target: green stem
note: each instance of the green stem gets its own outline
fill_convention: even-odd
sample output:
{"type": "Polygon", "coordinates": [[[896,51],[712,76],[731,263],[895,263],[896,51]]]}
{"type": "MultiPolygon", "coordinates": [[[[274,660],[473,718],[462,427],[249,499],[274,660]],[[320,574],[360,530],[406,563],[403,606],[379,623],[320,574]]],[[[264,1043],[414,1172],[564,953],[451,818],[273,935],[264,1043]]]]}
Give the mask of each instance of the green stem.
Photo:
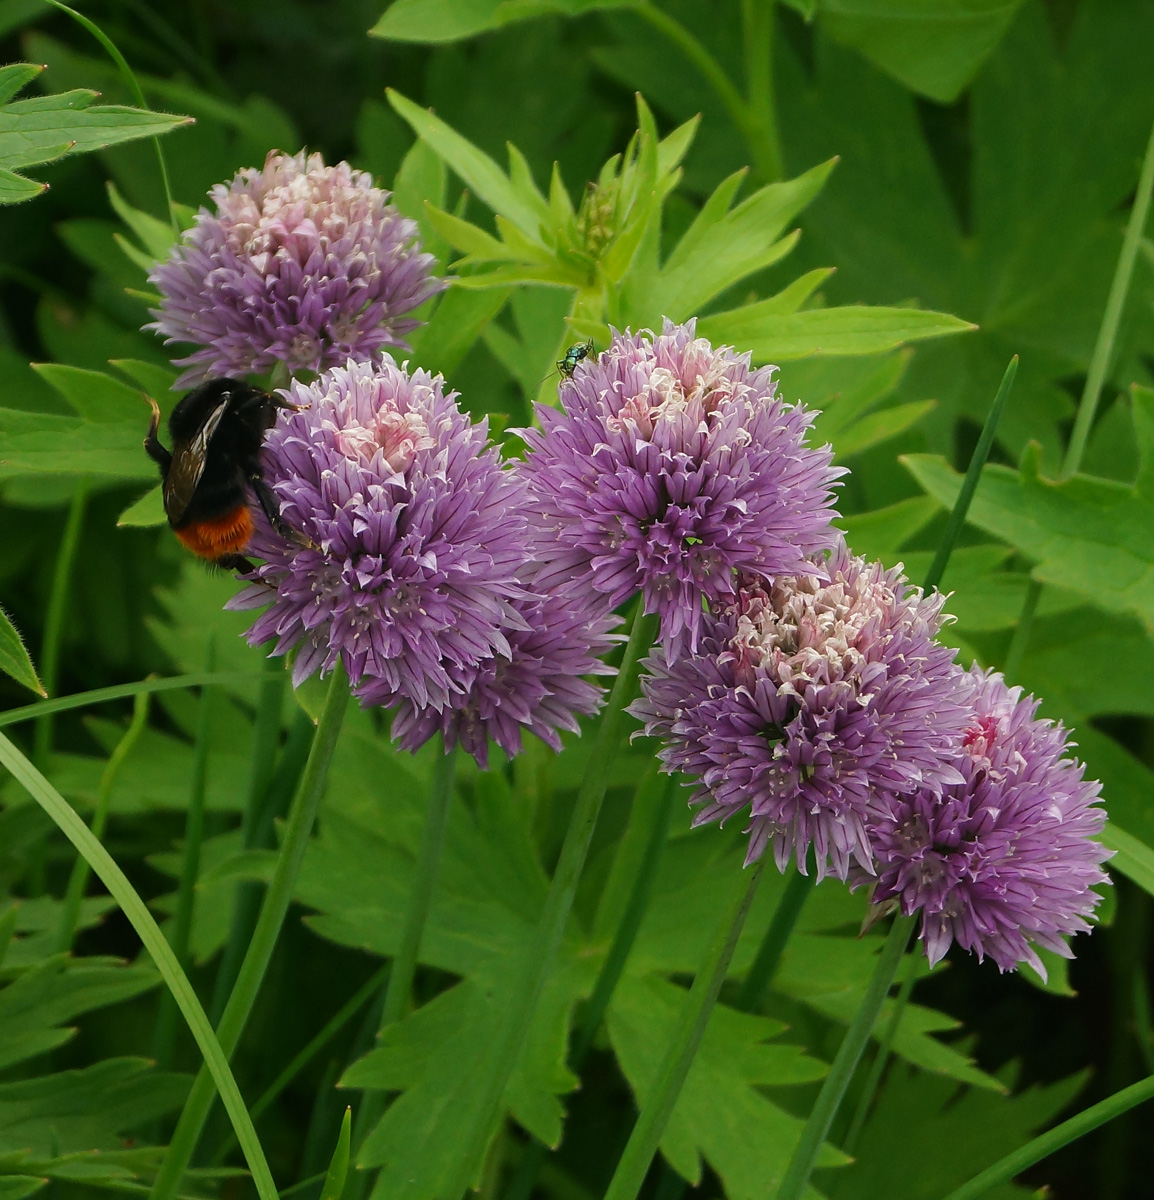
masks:
{"type": "MultiPolygon", "coordinates": [[[[339,663],[332,675],[309,760],[286,825],[284,838],[249,948],[217,1031],[223,1054],[231,1056],[246,1025],[291,902],[295,882],[306,851],[349,698],[349,683],[339,663]]],[[[151,1191],[152,1200],[174,1200],[215,1096],[212,1080],[203,1068],[196,1078],[151,1191]]]]}
{"type": "MultiPolygon", "coordinates": [[[[204,834],[204,811],[211,728],[212,692],[206,687],[201,693],[198,708],[188,806],[182,852],[182,864],[170,940],[175,956],[185,970],[189,967],[189,949],[196,885],[200,872],[201,850],[204,834]]],[[[165,995],[160,1002],[154,1039],[154,1056],[161,1069],[167,1069],[171,1065],[176,1029],[176,1012],[169,996],[165,995]]],[[[205,655],[205,673],[214,671],[216,653],[215,636],[209,632],[205,655]]]]}
{"type": "Polygon", "coordinates": [[[1042,584],[1031,577],[1028,584],[1022,607],[1013,633],[1003,666],[1003,673],[1011,682],[1017,677],[1029,640],[1035,615],[1042,591],[1042,584]]]}
{"type": "MultiPolygon", "coordinates": [[[[82,480],[77,485],[72,497],[55,564],[45,621],[45,632],[40,664],[40,677],[46,692],[51,696],[58,684],[60,654],[70,595],[72,575],[84,520],[87,498],[87,484],[82,480]]],[[[42,703],[34,706],[41,711],[36,722],[33,745],[33,760],[39,769],[45,770],[52,745],[53,712],[42,703]]]]}
{"type": "Polygon", "coordinates": [[[423,832],[416,865],[416,874],[409,898],[400,945],[389,976],[381,1018],[381,1031],[400,1019],[409,1000],[423,934],[432,903],[452,798],[454,770],[457,748],[453,747],[439,756],[436,762],[423,832]]]}
{"type": "Polygon", "coordinates": [[[31,704],[0,713],[0,728],[30,720],[35,720],[61,712],[141,695],[190,688],[252,681],[255,677],[252,672],[239,672],[193,673],[165,678],[150,678],[132,683],[107,687],[31,704]]]}
{"type": "MultiPolygon", "coordinates": [[[[264,660],[253,732],[252,768],[242,825],[242,844],[247,851],[261,846],[261,814],[275,775],[276,756],[279,745],[285,676],[283,660],[269,656],[264,660]]],[[[247,881],[237,885],[231,923],[217,974],[211,1011],[214,1019],[218,1021],[233,987],[258,916],[263,887],[259,882],[247,881]]],[[[310,744],[312,739],[311,721],[301,713],[310,744]]]]}
{"type": "MultiPolygon", "coordinates": [[[[113,750],[103,770],[99,786],[97,803],[91,826],[92,835],[98,840],[103,837],[109,812],[113,785],[123,763],[139,739],[147,723],[149,700],[145,693],[136,697],[132,719],[127,729],[113,750]]],[[[77,859],[69,878],[57,933],[56,952],[62,952],[70,950],[74,938],[91,869],[86,859],[81,855],[77,859]]]]}
{"type": "Polygon", "coordinates": [[[765,864],[765,856],[751,869],[749,881],[736,889],[716,929],[683,1007],[677,1027],[667,1048],[650,1093],[643,1106],[605,1195],[605,1200],[635,1200],[644,1182],[699,1046],[734,952],[765,864]]]}
{"type": "Polygon", "coordinates": [[[1154,1097],[1154,1074],[1110,1096],[1020,1147],[949,1194],[944,1200],[976,1200],[997,1185],[1008,1181],[1051,1154],[1142,1103],[1154,1097]]]}
{"type": "MultiPolygon", "coordinates": [[[[677,785],[671,776],[657,794],[656,813],[643,815],[651,819],[649,834],[641,861],[633,876],[633,884],[623,913],[589,999],[584,1008],[569,1058],[570,1070],[579,1076],[635,941],[649,904],[666,842],[673,810],[672,798],[677,785]]],[[[505,1200],[529,1200],[549,1150],[545,1143],[534,1139],[526,1149],[505,1195],[505,1200]]],[[[634,805],[639,805],[643,793],[640,788],[634,805]]]]}
{"type": "Polygon", "coordinates": [[[742,0],[741,10],[747,92],[751,131],[757,142],[754,158],[762,165],[763,182],[773,182],[783,175],[782,151],[773,92],[773,60],[774,0],[742,0]]]}
{"type": "Polygon", "coordinates": [[[918,975],[919,961],[918,956],[910,955],[907,972],[899,990],[898,996],[863,1089],[848,1132],[840,1146],[846,1154],[852,1155],[869,1113],[870,1108],[888,1062],[896,1036],[918,975]]]}
{"type": "Polygon", "coordinates": [[[862,1002],[840,1046],[801,1135],[774,1200],[799,1200],[805,1191],[822,1144],[825,1139],[875,1024],[879,1012],[892,984],[913,929],[915,917],[896,917],[882,949],[862,1002]]]}
{"type": "Polygon", "coordinates": [[[947,524],[946,529],[923,585],[926,592],[938,586],[944,574],[958,536],[964,523],[990,450],[1018,368],[1018,356],[1014,355],[1007,366],[990,410],[984,423],[978,443],[971,457],[965,478],[947,524]]]}
{"type": "Polygon", "coordinates": [[[1085,384],[1060,476],[1063,480],[1071,478],[1079,469],[1109,367],[1118,328],[1127,297],[1154,187],[1154,127],[1152,127],[1141,169],[1136,193],[1096,343],[1093,351],[1085,384]]]}
{"type": "Polygon", "coordinates": [[[445,1194],[458,1197],[472,1184],[475,1165],[480,1162],[499,1120],[502,1101],[544,984],[552,968],[568,921],[578,884],[625,727],[625,707],[635,696],[641,654],[651,645],[657,619],[644,615],[639,600],[633,616],[629,638],[598,730],[542,913],[533,940],[518,966],[518,980],[489,1054],[484,1087],[477,1099],[476,1118],[469,1141],[452,1167],[451,1183],[445,1194]]]}
{"type": "Polygon", "coordinates": [[[743,1011],[755,1013],[761,1010],[770,985],[777,971],[782,955],[806,901],[813,891],[814,885],[812,880],[792,866],[790,876],[766,933],[737,998],[736,1007],[743,1011]]]}
{"type": "Polygon", "coordinates": [[[4,766],[50,817],[87,861],[121,908],[153,960],[166,985],[172,991],[205,1060],[206,1068],[220,1093],[250,1169],[260,1200],[277,1200],[277,1192],[260,1144],[223,1050],[190,983],[148,908],[114,860],[67,802],[7,737],[0,733],[0,765],[4,766]]]}
{"type": "Polygon", "coordinates": [[[718,96],[732,120],[747,142],[759,177],[775,179],[780,170],[780,162],[774,162],[756,121],[740,92],[734,85],[726,71],[694,35],[670,14],[650,3],[641,3],[632,10],[674,43],[690,61],[718,96]]]}
{"type": "MultiPolygon", "coordinates": [[[[135,74],[117,47],[99,27],[87,17],[57,0],[44,0],[48,4],[68,14],[92,35],[101,45],[112,59],[140,109],[149,110],[148,105],[135,74]]],[[[173,196],[165,156],[158,136],[154,136],[152,140],[156,154],[159,171],[170,218],[177,240],[181,237],[181,230],[173,196]]]]}
{"type": "MultiPolygon", "coordinates": [[[[297,1054],[251,1106],[250,1114],[254,1124],[292,1082],[304,1067],[308,1065],[368,1002],[378,993],[389,973],[389,965],[385,964],[350,998],[326,1024],[297,1054]]],[[[230,1133],[211,1157],[210,1166],[219,1167],[235,1145],[235,1135],[230,1133]]]]}

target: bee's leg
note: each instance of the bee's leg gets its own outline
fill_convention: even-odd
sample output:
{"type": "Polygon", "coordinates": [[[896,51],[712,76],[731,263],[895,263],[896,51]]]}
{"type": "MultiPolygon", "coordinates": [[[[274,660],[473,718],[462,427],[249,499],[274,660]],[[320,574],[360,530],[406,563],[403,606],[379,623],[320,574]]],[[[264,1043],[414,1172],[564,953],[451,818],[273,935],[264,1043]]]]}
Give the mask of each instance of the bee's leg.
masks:
{"type": "Polygon", "coordinates": [[[248,559],[242,555],[236,554],[226,554],[212,561],[212,565],[222,570],[236,572],[250,572],[254,570],[254,564],[248,559]]]}
{"type": "Polygon", "coordinates": [[[289,526],[280,513],[275,497],[261,475],[253,473],[249,475],[249,482],[263,511],[274,529],[287,541],[301,549],[319,549],[308,537],[289,526]]]}
{"type": "Polygon", "coordinates": [[[144,443],[145,452],[160,466],[162,476],[166,476],[170,468],[172,460],[172,455],[160,442],[157,437],[161,416],[159,407],[153,398],[147,397],[152,413],[148,430],[144,443]]]}

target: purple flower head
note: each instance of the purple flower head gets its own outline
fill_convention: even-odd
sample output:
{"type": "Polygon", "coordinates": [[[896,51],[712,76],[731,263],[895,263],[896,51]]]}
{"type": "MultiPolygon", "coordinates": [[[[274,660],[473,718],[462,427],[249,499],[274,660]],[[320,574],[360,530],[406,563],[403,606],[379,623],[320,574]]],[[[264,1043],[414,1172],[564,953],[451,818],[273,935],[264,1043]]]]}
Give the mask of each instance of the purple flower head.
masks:
{"type": "Polygon", "coordinates": [[[613,673],[599,658],[616,640],[611,632],[619,620],[601,607],[597,612],[584,611],[562,597],[530,595],[515,605],[524,625],[505,630],[511,654],[489,656],[474,669],[468,689],[454,694],[441,712],[403,700],[393,721],[392,732],[405,749],[415,750],[439,730],[448,748],[459,743],[487,770],[490,737],[510,758],[521,752],[523,731],[532,732],[557,752],[561,749],[560,730],[579,731],[577,716],[594,714],[600,706],[604,691],[582,676],[613,673]]]}
{"type": "Polygon", "coordinates": [[[385,355],[379,363],[353,363],[330,370],[308,385],[295,381],[286,394],[303,409],[280,420],[265,438],[263,469],[286,523],[312,541],[316,548],[297,548],[272,531],[263,514],[253,511],[257,529],[249,551],[265,560],[250,577],[254,582],[229,603],[235,609],[269,606],[247,633],[252,645],[275,640],[276,655],[296,648],[294,684],[342,659],[358,697],[366,704],[390,706],[404,699],[439,711],[464,690],[476,666],[494,655],[510,656],[509,632],[527,625],[516,604],[525,596],[517,577],[529,553],[522,486],[486,442],[486,423],[473,424],[443,390],[443,379],[418,370],[410,376],[385,355]]]}
{"type": "Polygon", "coordinates": [[[200,348],[175,363],[186,368],[176,386],[191,385],[211,376],[261,374],[282,362],[292,369],[323,370],[351,359],[368,360],[384,347],[405,345],[403,335],[419,323],[403,317],[444,285],[429,274],[433,256],[420,253],[416,225],[387,204],[389,193],[372,185],[372,177],[343,163],[326,168],[320,155],[269,153],[263,169],[245,168],[228,184],[215,185],[211,193],[217,213],[201,208],[194,226],[149,277],[163,297],[150,326],[171,343],[193,343],[200,348]]]}
{"type": "Polygon", "coordinates": [[[660,613],[663,646],[672,659],[684,645],[696,647],[705,600],[714,608],[732,600],[738,571],[775,577],[805,570],[805,556],[833,545],[831,485],[841,472],[831,466],[830,448],[812,449],[804,441],[814,416],[800,405],[786,406],[777,398],[772,366],[751,372],[749,359],[696,337],[694,321],[678,326],[666,321],[661,335],[615,333],[608,350],[579,364],[560,389],[563,411],[537,406],[542,429],[519,431],[531,450],[524,463],[540,524],[548,533],[541,587],[575,593],[597,591],[613,608],[640,589],[646,612],[660,613]]]}
{"type": "Polygon", "coordinates": [[[741,579],[735,601],[717,616],[705,616],[698,652],[672,661],[659,649],[645,662],[644,697],[629,710],[645,723],[645,732],[666,739],[660,755],[668,770],[686,772],[698,781],[691,803],[703,805],[695,824],[750,812],[748,863],[758,858],[771,840],[780,870],[793,854],[803,873],[810,844],[814,847],[819,880],[827,871],[845,879],[853,859],[868,872],[873,860],[867,832],[868,811],[879,795],[907,792],[961,776],[949,765],[948,748],[964,714],[951,666],[953,651],[933,641],[941,622],[941,595],[925,598],[899,572],[851,555],[842,543],[829,558],[810,561],[810,573],[771,582],[756,578],[741,579]]]}
{"type": "Polygon", "coordinates": [[[1068,755],[1069,745],[1063,726],[1034,717],[1039,702],[1006,685],[1001,674],[958,670],[960,693],[968,708],[961,729],[960,781],[940,789],[923,789],[911,796],[893,797],[875,816],[870,828],[878,864],[874,902],[896,900],[906,915],[922,910],[922,939],[931,965],[941,959],[953,941],[982,957],[988,953],[1004,972],[1026,961],[1045,978],[1045,970],[1031,942],[1070,958],[1063,936],[1089,929],[1087,921],[1101,897],[1091,887],[1108,879],[1099,866],[1110,853],[1093,838],[1102,830],[1107,814],[1096,804],[1101,784],[1083,779],[1083,765],[1068,755]]]}

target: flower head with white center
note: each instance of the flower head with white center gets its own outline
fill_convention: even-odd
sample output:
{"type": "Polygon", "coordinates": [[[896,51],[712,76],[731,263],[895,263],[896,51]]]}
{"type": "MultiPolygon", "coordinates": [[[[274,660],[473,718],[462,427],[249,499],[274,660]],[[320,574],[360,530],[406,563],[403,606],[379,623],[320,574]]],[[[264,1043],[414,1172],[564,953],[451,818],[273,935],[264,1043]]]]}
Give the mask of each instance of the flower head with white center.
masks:
{"type": "Polygon", "coordinates": [[[758,859],[770,842],[782,871],[792,854],[802,872],[812,844],[819,878],[828,871],[845,879],[853,862],[871,871],[873,858],[866,829],[869,810],[879,797],[961,778],[950,764],[951,737],[963,715],[951,666],[953,651],[933,641],[941,622],[942,597],[923,598],[899,573],[850,555],[843,543],[829,557],[810,561],[810,573],[776,579],[742,578],[734,602],[717,615],[705,616],[698,652],[672,661],[659,649],[645,662],[644,697],[629,710],[645,723],[645,731],[666,741],[660,755],[668,770],[684,772],[696,779],[697,824],[749,812],[751,837],[747,861],[758,859]]]}
{"type": "Polygon", "coordinates": [[[564,411],[537,406],[542,428],[519,431],[530,448],[524,464],[536,511],[534,521],[547,533],[541,587],[578,595],[593,590],[612,608],[640,590],[646,612],[660,613],[662,643],[671,656],[696,645],[705,603],[716,607],[733,599],[738,571],[774,576],[802,571],[806,555],[833,545],[831,484],[839,476],[828,447],[816,449],[805,444],[814,413],[779,401],[771,366],[753,371],[749,359],[697,337],[694,322],[676,326],[666,320],[661,335],[615,333],[607,350],[578,364],[559,392],[564,411]]]}
{"type": "Polygon", "coordinates": [[[404,345],[403,337],[420,323],[406,315],[445,284],[430,274],[433,257],[420,251],[416,225],[387,203],[390,193],[373,186],[371,177],[342,163],[326,167],[320,155],[269,153],[263,169],[243,169],[230,183],[217,185],[210,193],[216,212],[201,209],[192,228],[149,277],[163,297],[150,328],[164,336],[167,344],[190,343],[198,348],[176,364],[186,368],[177,385],[191,385],[214,375],[239,376],[265,373],[280,363],[293,370],[321,370],[353,359],[368,360],[383,348],[404,345]]]}

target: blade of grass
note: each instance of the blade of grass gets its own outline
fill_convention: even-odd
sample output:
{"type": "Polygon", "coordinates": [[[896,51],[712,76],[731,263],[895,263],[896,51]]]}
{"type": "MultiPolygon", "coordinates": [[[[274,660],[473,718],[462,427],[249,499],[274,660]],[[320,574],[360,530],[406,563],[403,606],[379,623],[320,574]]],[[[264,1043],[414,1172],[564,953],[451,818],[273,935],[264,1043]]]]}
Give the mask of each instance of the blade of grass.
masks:
{"type": "Polygon", "coordinates": [[[1029,1167],[1140,1104],[1154,1098],[1154,1074],[1108,1097],[1020,1147],[949,1194],[944,1200],[976,1200],[999,1184],[1009,1181],[1029,1167]]]}
{"type": "MultiPolygon", "coordinates": [[[[178,961],[187,972],[189,966],[189,946],[196,884],[200,870],[201,849],[204,833],[204,812],[208,758],[211,729],[212,689],[204,688],[201,693],[198,709],[189,797],[182,853],[182,863],[171,933],[171,944],[178,961]]],[[[176,1028],[176,1012],[169,995],[161,998],[158,1012],[154,1040],[154,1057],[161,1068],[166,1069],[171,1066],[176,1028]]],[[[215,636],[209,632],[205,655],[205,673],[210,674],[214,670],[216,653],[215,636]]]]}
{"type": "Polygon", "coordinates": [[[277,1192],[262,1149],[227,1060],[190,983],[148,908],[117,864],[68,803],[6,736],[0,733],[0,765],[4,766],[49,816],[91,866],[120,907],[142,941],[185,1018],[203,1056],[209,1074],[228,1112],[261,1200],[278,1200],[277,1192]]]}
{"type": "Polygon", "coordinates": [[[57,713],[122,699],[130,699],[142,694],[153,694],[166,691],[250,681],[258,677],[252,672],[216,672],[211,674],[195,673],[164,678],[149,678],[137,682],[87,691],[56,699],[43,701],[0,712],[0,728],[57,713]]]}
{"type": "MultiPolygon", "coordinates": [[[[288,819],[285,834],[251,942],[216,1034],[224,1054],[231,1056],[246,1025],[285,919],[299,869],[306,851],[349,699],[349,683],[339,663],[331,678],[306,769],[288,819]]],[[[150,1193],[152,1200],[174,1200],[216,1094],[212,1079],[204,1068],[197,1075],[150,1193]]]]}
{"type": "MultiPolygon", "coordinates": [[[[122,765],[139,739],[147,723],[150,696],[143,692],[135,698],[133,717],[127,729],[113,750],[103,770],[99,786],[97,803],[91,826],[92,835],[99,840],[103,838],[109,811],[113,786],[122,765]]],[[[64,952],[71,948],[91,870],[87,860],[81,855],[77,859],[69,878],[61,913],[56,942],[56,952],[64,952]]]]}

